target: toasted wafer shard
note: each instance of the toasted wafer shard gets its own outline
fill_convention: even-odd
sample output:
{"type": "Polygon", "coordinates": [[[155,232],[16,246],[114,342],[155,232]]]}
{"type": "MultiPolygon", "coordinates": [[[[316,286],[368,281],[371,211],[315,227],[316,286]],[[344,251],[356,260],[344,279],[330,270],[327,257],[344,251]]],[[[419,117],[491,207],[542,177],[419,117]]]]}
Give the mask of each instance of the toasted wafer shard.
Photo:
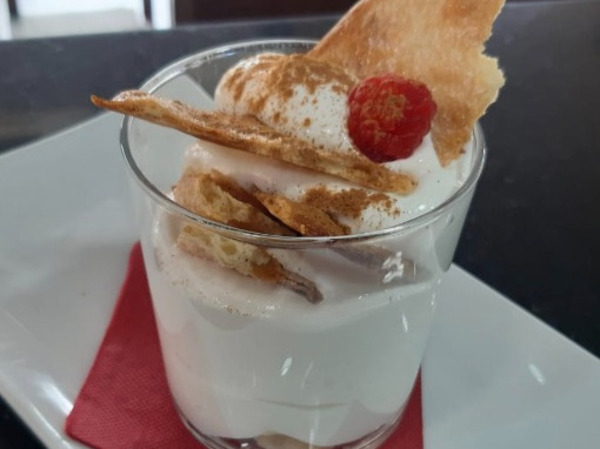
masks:
{"type": "MultiPolygon", "coordinates": [[[[234,198],[253,207],[258,211],[268,216],[269,212],[256,197],[246,190],[233,178],[222,173],[217,170],[211,170],[211,179],[222,189],[232,196],[234,198]]],[[[291,233],[289,229],[284,228],[281,235],[288,235],[291,233]]],[[[261,232],[267,233],[266,230],[261,232]]]]}
{"type": "MultiPolygon", "coordinates": [[[[285,235],[293,234],[288,228],[270,219],[268,214],[272,214],[292,229],[305,236],[327,236],[348,234],[348,229],[334,221],[327,212],[312,204],[294,202],[280,195],[256,191],[252,194],[243,189],[235,180],[215,170],[208,173],[193,172],[188,169],[175,187],[175,199],[181,204],[194,212],[220,222],[231,224],[231,217],[250,217],[250,223],[244,224],[245,220],[238,218],[237,223],[246,226],[243,228],[258,232],[285,235]],[[222,196],[221,187],[233,196],[235,200],[222,196]],[[203,188],[205,182],[212,184],[203,188]]],[[[381,270],[384,262],[391,256],[389,251],[369,245],[359,245],[333,249],[340,255],[366,268],[373,270],[381,270]]]]}
{"type": "Polygon", "coordinates": [[[304,296],[310,303],[319,303],[324,297],[313,282],[297,274],[287,270],[272,256],[265,249],[246,243],[236,241],[196,226],[185,225],[177,239],[178,246],[183,250],[195,256],[209,258],[225,268],[234,270],[244,275],[250,276],[260,280],[277,283],[293,290],[304,296]]]}
{"type": "Polygon", "coordinates": [[[359,78],[390,72],[423,82],[429,87],[438,106],[438,111],[432,122],[432,139],[440,161],[444,166],[459,156],[465,143],[469,140],[475,123],[496,98],[504,79],[496,60],[483,55],[484,43],[490,35],[493,23],[505,0],[362,0],[355,5],[309,53],[311,57],[338,65],[359,78]]]}
{"type": "Polygon", "coordinates": [[[274,193],[256,192],[255,195],[268,210],[272,214],[288,226],[299,232],[304,236],[339,236],[348,234],[348,228],[336,222],[326,213],[318,208],[302,202],[293,201],[282,195],[274,193]]]}
{"type": "Polygon", "coordinates": [[[120,93],[112,101],[92,95],[91,100],[96,106],[176,129],[190,135],[215,143],[311,169],[346,179],[359,185],[377,190],[405,194],[411,193],[417,185],[416,179],[407,174],[394,172],[381,165],[374,163],[358,153],[344,156],[316,147],[305,141],[278,132],[251,116],[237,116],[218,111],[203,111],[195,109],[176,101],[152,96],[144,92],[134,90],[120,93]]]}
{"type": "MultiPolygon", "coordinates": [[[[297,231],[304,236],[334,236],[349,235],[349,229],[333,220],[329,214],[317,205],[304,202],[293,201],[279,194],[270,194],[262,192],[253,193],[267,208],[269,212],[291,228],[297,231]]],[[[349,244],[349,245],[333,248],[339,255],[368,269],[376,271],[384,271],[384,264],[394,254],[386,249],[367,244],[349,244]]]]}
{"type": "Polygon", "coordinates": [[[216,170],[208,172],[198,172],[186,170],[174,187],[174,198],[178,203],[197,214],[215,221],[246,230],[268,234],[279,235],[295,235],[289,229],[272,219],[248,201],[253,201],[262,207],[258,201],[251,195],[243,190],[234,180],[226,177],[216,170]]]}

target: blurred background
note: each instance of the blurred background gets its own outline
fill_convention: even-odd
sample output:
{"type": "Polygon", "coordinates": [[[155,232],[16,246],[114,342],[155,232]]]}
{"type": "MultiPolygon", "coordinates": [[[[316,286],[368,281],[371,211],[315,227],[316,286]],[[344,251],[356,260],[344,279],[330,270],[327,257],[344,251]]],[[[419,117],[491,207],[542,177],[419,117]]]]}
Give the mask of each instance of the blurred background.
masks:
{"type": "Polygon", "coordinates": [[[218,1],[208,0],[28,0],[0,0],[0,39],[23,39],[50,36],[58,36],[126,31],[141,29],[161,29],[170,28],[178,24],[248,18],[257,18],[339,12],[347,10],[354,0],[224,0],[218,1]]]}
{"type": "Polygon", "coordinates": [[[184,23],[217,21],[254,18],[281,17],[291,15],[304,15],[341,12],[347,10],[356,0],[169,0],[0,0],[0,40],[36,38],[40,37],[103,33],[147,29],[165,29],[184,23]]]}

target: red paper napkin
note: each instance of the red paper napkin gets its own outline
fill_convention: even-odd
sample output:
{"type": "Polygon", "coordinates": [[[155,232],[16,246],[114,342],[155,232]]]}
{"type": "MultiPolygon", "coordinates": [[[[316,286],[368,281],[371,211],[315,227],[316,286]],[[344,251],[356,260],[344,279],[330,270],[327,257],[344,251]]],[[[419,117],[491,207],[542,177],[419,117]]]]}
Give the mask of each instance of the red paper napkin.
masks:
{"type": "MultiPolygon", "coordinates": [[[[196,441],[182,423],[176,411],[169,392],[159,345],[158,337],[140,245],[136,244],[132,249],[127,274],[108,328],[90,372],[66,421],[66,431],[69,436],[89,446],[100,449],[162,449],[167,448],[190,449],[204,449],[203,445],[196,441]]],[[[421,397],[421,386],[418,378],[401,422],[381,449],[423,449],[421,397]]]]}

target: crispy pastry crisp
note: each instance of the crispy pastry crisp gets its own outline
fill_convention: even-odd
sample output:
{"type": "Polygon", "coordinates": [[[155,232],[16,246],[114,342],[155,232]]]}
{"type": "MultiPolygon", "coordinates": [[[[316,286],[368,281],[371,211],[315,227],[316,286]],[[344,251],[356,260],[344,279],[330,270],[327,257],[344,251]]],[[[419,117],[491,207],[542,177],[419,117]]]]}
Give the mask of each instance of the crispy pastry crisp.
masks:
{"type": "Polygon", "coordinates": [[[348,229],[335,221],[324,211],[314,206],[301,202],[293,201],[282,195],[273,193],[273,194],[258,192],[254,194],[270,212],[288,226],[297,231],[304,236],[339,236],[348,234],[348,229]]]}
{"type": "Polygon", "coordinates": [[[279,235],[295,235],[288,228],[275,221],[265,214],[254,205],[249,203],[253,197],[245,192],[235,181],[214,170],[210,172],[194,172],[187,169],[179,180],[174,189],[174,197],[177,202],[194,213],[218,222],[242,229],[266,234],[279,235]]]}
{"type": "Polygon", "coordinates": [[[311,57],[340,66],[359,79],[385,73],[393,73],[426,83],[439,109],[432,122],[432,139],[440,161],[444,165],[459,157],[465,143],[469,140],[475,123],[484,113],[486,109],[497,97],[499,89],[504,83],[504,78],[496,59],[483,55],[484,43],[491,34],[492,25],[505,0],[362,0],[355,5],[309,53],[311,57]]]}
{"type": "Polygon", "coordinates": [[[268,157],[309,169],[326,173],[346,179],[359,185],[377,190],[407,194],[413,191],[417,183],[410,175],[394,172],[369,160],[360,154],[343,156],[314,146],[303,140],[282,134],[249,115],[241,116],[233,115],[218,111],[204,111],[195,109],[178,101],[156,97],[141,91],[123,91],[110,101],[93,95],[91,99],[96,106],[176,129],[192,136],[229,147],[268,157]]]}
{"type": "MultiPolygon", "coordinates": [[[[215,170],[208,172],[194,172],[187,170],[174,187],[174,196],[178,203],[200,215],[219,222],[251,231],[280,235],[294,235],[292,231],[277,222],[261,211],[263,205],[234,181],[215,170]]],[[[184,225],[177,239],[177,245],[186,252],[195,256],[213,260],[224,267],[264,281],[278,283],[299,293],[312,303],[318,303],[322,298],[322,294],[313,282],[287,270],[270,254],[264,248],[234,240],[197,226],[184,225]]]]}
{"type": "Polygon", "coordinates": [[[291,289],[299,293],[312,303],[319,303],[324,297],[313,282],[298,274],[286,270],[277,259],[270,255],[265,249],[246,243],[233,240],[197,226],[185,225],[177,240],[178,246],[188,253],[199,257],[212,259],[220,265],[251,277],[268,282],[274,282],[291,289]]]}

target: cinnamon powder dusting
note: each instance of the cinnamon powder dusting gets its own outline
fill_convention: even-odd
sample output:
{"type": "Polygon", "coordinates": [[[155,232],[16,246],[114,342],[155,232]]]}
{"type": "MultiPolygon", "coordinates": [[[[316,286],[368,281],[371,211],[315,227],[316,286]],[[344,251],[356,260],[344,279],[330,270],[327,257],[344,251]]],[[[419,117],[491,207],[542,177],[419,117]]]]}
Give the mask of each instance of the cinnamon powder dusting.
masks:
{"type": "Polygon", "coordinates": [[[370,206],[373,206],[393,216],[398,216],[400,212],[391,197],[383,193],[368,193],[365,189],[353,188],[337,191],[331,191],[324,185],[319,185],[308,190],[303,197],[304,202],[329,213],[338,214],[352,218],[357,219],[361,217],[362,212],[370,206]]]}
{"type": "Polygon", "coordinates": [[[267,70],[272,66],[273,61],[278,60],[281,55],[265,53],[259,58],[253,60],[249,60],[232,70],[230,75],[224,84],[227,90],[232,91],[234,100],[238,102],[242,96],[246,87],[247,82],[251,78],[250,73],[254,74],[254,73],[267,70]],[[253,69],[249,70],[249,66],[253,69]]]}
{"type": "Polygon", "coordinates": [[[258,116],[264,109],[268,97],[274,93],[284,102],[294,95],[295,86],[301,85],[312,95],[320,85],[329,85],[334,92],[346,94],[357,81],[354,77],[345,73],[342,69],[324,62],[315,60],[303,54],[284,55],[276,54],[265,54],[234,69],[231,74],[224,82],[224,87],[233,93],[233,98],[237,103],[244,95],[248,95],[248,113],[258,116]],[[259,75],[259,72],[265,76],[264,85],[270,87],[261,91],[246,91],[248,84],[259,75]]]}
{"type": "Polygon", "coordinates": [[[333,91],[346,93],[357,82],[354,78],[335,66],[315,60],[301,54],[295,54],[282,58],[282,62],[276,70],[273,70],[272,78],[274,91],[285,98],[293,94],[293,89],[295,85],[304,85],[310,94],[314,94],[317,88],[322,85],[331,83],[333,91]]]}

